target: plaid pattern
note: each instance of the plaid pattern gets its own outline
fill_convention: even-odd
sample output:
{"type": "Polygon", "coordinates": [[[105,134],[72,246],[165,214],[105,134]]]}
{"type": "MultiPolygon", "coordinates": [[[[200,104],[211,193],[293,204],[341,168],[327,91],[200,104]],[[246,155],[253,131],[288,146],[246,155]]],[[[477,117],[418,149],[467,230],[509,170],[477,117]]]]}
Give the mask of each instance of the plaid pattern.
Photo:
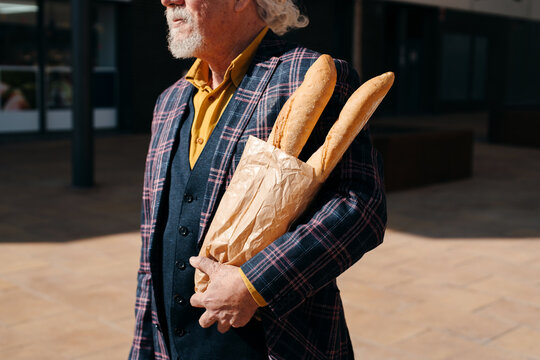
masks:
{"type": "MultiPolygon", "coordinates": [[[[367,129],[360,134],[302,218],[284,235],[241,267],[247,276],[268,303],[268,307],[260,308],[270,359],[353,359],[352,348],[335,279],[365,253],[382,243],[386,222],[386,209],[381,174],[381,159],[372,147],[367,129]]],[[[251,66],[220,120],[226,122],[212,164],[204,198],[200,224],[200,245],[216,207],[235,170],[249,135],[267,139],[280,109],[288,98],[301,83],[308,68],[319,57],[318,53],[286,43],[269,33],[262,42],[251,66]]],[[[144,182],[141,232],[142,245],[135,311],[136,324],[130,359],[168,359],[162,333],[159,326],[153,293],[150,260],[160,201],[177,126],[193,90],[186,81],[181,79],[161,94],[155,108],[144,182]]],[[[303,161],[320,146],[346,100],[359,85],[358,75],[344,62],[337,60],[338,82],[331,100],[300,157],[303,161]]]]}

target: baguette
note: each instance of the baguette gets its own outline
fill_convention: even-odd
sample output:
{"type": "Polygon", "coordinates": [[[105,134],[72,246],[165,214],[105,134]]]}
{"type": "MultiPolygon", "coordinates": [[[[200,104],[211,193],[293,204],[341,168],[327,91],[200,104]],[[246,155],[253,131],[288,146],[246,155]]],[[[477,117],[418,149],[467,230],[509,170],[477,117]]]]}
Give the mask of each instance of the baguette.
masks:
{"type": "Polygon", "coordinates": [[[330,130],[323,145],[308,159],[307,164],[313,167],[317,176],[321,182],[325,181],[338,163],[347,149],[362,129],[387,93],[391,87],[394,81],[394,74],[390,71],[366,82],[358,89],[353,93],[343,108],[337,120],[330,130]]]}
{"type": "Polygon", "coordinates": [[[269,138],[267,142],[287,153],[292,156],[297,157],[300,153],[325,107],[331,97],[336,83],[337,75],[335,65],[331,56],[327,55],[321,55],[312,65],[305,74],[304,81],[285,103],[277,118],[269,138]]]}

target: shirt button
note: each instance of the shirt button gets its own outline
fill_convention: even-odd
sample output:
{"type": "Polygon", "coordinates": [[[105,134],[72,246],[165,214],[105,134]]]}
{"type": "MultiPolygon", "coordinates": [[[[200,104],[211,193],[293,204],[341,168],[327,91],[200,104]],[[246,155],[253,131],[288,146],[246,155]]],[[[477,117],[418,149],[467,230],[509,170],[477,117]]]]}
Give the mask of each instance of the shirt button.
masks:
{"type": "Polygon", "coordinates": [[[186,194],[185,193],[184,198],[187,203],[189,203],[193,202],[194,199],[192,195],[190,194],[186,194]]]}
{"type": "Polygon", "coordinates": [[[208,99],[209,102],[211,102],[215,101],[215,97],[213,96],[209,96],[208,99]]]}
{"type": "Polygon", "coordinates": [[[185,330],[180,328],[175,328],[174,333],[175,331],[176,336],[181,337],[183,337],[185,334],[185,330]]]}
{"type": "Polygon", "coordinates": [[[186,263],[182,261],[176,261],[176,267],[180,270],[185,270],[186,268],[186,263]]]}
{"type": "Polygon", "coordinates": [[[200,137],[198,138],[197,138],[196,142],[199,144],[203,144],[204,143],[204,139],[200,137]]]}
{"type": "Polygon", "coordinates": [[[182,226],[180,226],[179,229],[179,233],[183,236],[187,236],[189,232],[187,228],[188,227],[182,226]]]}
{"type": "Polygon", "coordinates": [[[177,295],[174,296],[174,300],[177,304],[181,305],[185,305],[186,304],[186,300],[181,296],[177,294],[177,295]]]}

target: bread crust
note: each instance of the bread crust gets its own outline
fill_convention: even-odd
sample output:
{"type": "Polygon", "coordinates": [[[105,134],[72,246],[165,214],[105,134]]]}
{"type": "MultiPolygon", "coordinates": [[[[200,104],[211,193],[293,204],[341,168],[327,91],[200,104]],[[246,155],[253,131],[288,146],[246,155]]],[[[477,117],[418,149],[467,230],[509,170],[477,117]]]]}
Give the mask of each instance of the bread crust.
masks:
{"type": "Polygon", "coordinates": [[[327,55],[321,55],[311,66],[306,73],[303,82],[287,101],[281,110],[277,118],[269,138],[267,142],[282,150],[288,154],[297,158],[308,139],[319,118],[331,97],[337,80],[337,73],[334,62],[331,56],[327,55]]]}
{"type": "Polygon", "coordinates": [[[392,86],[394,81],[394,73],[388,72],[371,79],[360,86],[351,96],[341,111],[337,121],[333,125],[328,134],[323,145],[310,157],[307,163],[314,168],[316,176],[319,178],[321,182],[325,181],[338,163],[347,149],[365,125],[371,116],[392,86]]]}

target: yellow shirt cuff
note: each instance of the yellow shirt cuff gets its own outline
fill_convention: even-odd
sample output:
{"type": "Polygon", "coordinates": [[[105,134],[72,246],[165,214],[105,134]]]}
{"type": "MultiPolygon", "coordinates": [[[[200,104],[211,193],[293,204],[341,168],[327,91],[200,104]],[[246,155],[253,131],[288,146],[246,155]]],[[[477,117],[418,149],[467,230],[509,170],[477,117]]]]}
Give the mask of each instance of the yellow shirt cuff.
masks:
{"type": "Polygon", "coordinates": [[[261,307],[263,307],[267,305],[266,301],[264,299],[258,292],[246,276],[241,268],[239,268],[240,274],[243,280],[251,295],[257,304],[261,307]]]}

